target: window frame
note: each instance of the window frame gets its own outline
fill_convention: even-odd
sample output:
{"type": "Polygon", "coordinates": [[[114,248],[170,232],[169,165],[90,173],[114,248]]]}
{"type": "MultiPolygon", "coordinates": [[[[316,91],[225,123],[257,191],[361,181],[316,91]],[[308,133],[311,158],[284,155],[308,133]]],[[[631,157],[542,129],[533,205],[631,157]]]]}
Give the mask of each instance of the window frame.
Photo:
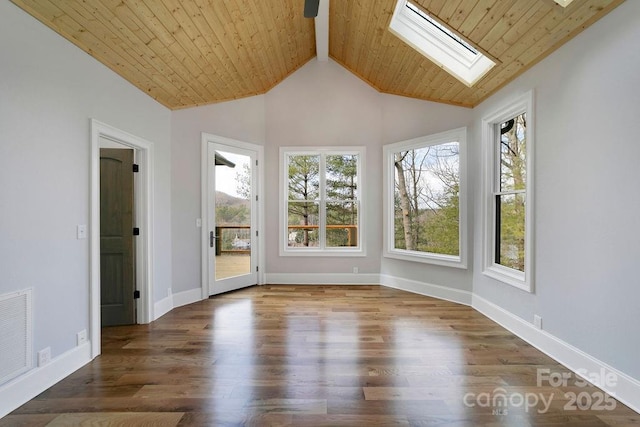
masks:
{"type": "Polygon", "coordinates": [[[463,127],[452,130],[385,145],[383,147],[383,257],[437,265],[463,269],[467,269],[468,241],[468,227],[467,194],[468,183],[467,178],[467,127],[463,127]],[[400,151],[404,151],[447,143],[458,142],[459,146],[459,219],[459,255],[457,256],[395,248],[394,205],[395,177],[394,154],[400,151]]]}
{"type": "Polygon", "coordinates": [[[535,116],[533,91],[529,91],[484,117],[482,121],[484,160],[483,201],[484,222],[483,245],[483,274],[499,281],[530,293],[534,293],[534,276],[533,272],[534,260],[534,155],[535,140],[534,136],[535,116]],[[496,142],[500,134],[499,125],[525,112],[528,124],[525,131],[526,139],[526,180],[524,193],[525,197],[525,247],[524,272],[496,263],[496,248],[497,244],[496,227],[496,196],[502,193],[499,186],[500,146],[496,142]]]}
{"type": "MultiPolygon", "coordinates": [[[[365,162],[366,150],[365,146],[314,146],[304,147],[297,146],[293,147],[280,147],[279,164],[279,219],[279,256],[351,256],[362,257],[366,256],[364,210],[366,206],[365,201],[365,162]],[[357,236],[358,242],[357,246],[341,247],[326,247],[325,237],[320,237],[320,242],[325,242],[318,247],[309,247],[297,248],[288,246],[288,184],[288,157],[294,155],[320,155],[322,159],[330,155],[358,155],[357,168],[357,197],[356,201],[358,208],[357,221],[358,229],[357,236]]],[[[332,201],[326,198],[326,170],[323,169],[325,162],[321,159],[319,177],[320,185],[318,202],[319,206],[319,236],[326,234],[326,203],[332,201]]]]}

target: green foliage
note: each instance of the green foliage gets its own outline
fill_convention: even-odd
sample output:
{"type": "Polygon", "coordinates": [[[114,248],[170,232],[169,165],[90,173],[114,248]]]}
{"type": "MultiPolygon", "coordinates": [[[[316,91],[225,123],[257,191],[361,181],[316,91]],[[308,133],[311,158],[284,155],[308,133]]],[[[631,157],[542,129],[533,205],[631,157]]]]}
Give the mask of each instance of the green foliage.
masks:
{"type": "Polygon", "coordinates": [[[325,243],[327,247],[343,247],[357,244],[357,229],[358,207],[357,203],[358,181],[358,156],[351,154],[329,154],[324,157],[324,169],[321,170],[321,155],[288,155],[288,225],[297,227],[290,227],[288,235],[289,245],[296,246],[319,246],[319,236],[320,200],[324,200],[324,209],[322,213],[326,221],[325,243]],[[324,173],[324,189],[320,188],[320,175],[324,173]],[[304,228],[308,225],[315,227],[304,228]]]}
{"type": "Polygon", "coordinates": [[[235,225],[247,223],[245,222],[249,220],[250,213],[248,207],[241,205],[216,205],[216,221],[217,225],[235,225]]]}
{"type": "Polygon", "coordinates": [[[334,200],[352,200],[356,199],[357,185],[357,165],[358,163],[356,155],[328,155],[326,158],[326,191],[327,199],[334,200]]]}
{"type": "Polygon", "coordinates": [[[396,248],[447,255],[459,255],[459,147],[458,143],[447,143],[396,153],[394,158],[396,173],[394,197],[394,240],[396,248]]]}
{"type": "Polygon", "coordinates": [[[498,214],[500,222],[500,238],[498,242],[499,252],[497,262],[502,265],[524,272],[525,246],[525,203],[524,194],[518,194],[516,195],[507,195],[499,196],[499,205],[498,214]]]}
{"type": "Polygon", "coordinates": [[[288,167],[288,200],[317,200],[319,197],[319,168],[320,156],[316,155],[293,155],[288,158],[289,162],[288,167]]]}
{"type": "MultiPolygon", "coordinates": [[[[293,155],[288,157],[288,197],[290,201],[303,201],[310,200],[314,201],[319,198],[319,176],[320,156],[316,155],[293,155]]],[[[314,203],[290,203],[288,205],[288,221],[290,225],[309,225],[313,223],[317,223],[318,214],[314,203]]],[[[296,236],[294,241],[304,246],[313,246],[314,236],[312,230],[303,228],[295,230],[296,236]]]]}
{"type": "Polygon", "coordinates": [[[496,245],[496,263],[524,272],[525,252],[525,211],[526,195],[524,191],[526,187],[526,112],[500,124],[500,165],[499,190],[502,194],[495,197],[496,206],[498,234],[496,245]]]}
{"type": "MultiPolygon", "coordinates": [[[[329,200],[340,200],[345,202],[328,202],[326,207],[327,225],[357,225],[358,213],[356,201],[358,188],[357,183],[358,179],[357,175],[358,159],[356,155],[348,155],[330,155],[326,157],[326,193],[329,200]]],[[[327,246],[338,247],[355,246],[357,242],[357,228],[350,227],[346,228],[328,228],[326,234],[327,246]]]]}
{"type": "Polygon", "coordinates": [[[232,228],[236,226],[245,226],[249,225],[251,217],[250,205],[247,200],[234,197],[221,192],[216,192],[216,232],[223,250],[234,250],[233,244],[234,240],[239,239],[250,241],[250,230],[247,228],[232,228]]]}
{"type": "Polygon", "coordinates": [[[418,249],[426,252],[450,255],[459,255],[459,198],[457,192],[447,195],[445,201],[440,208],[426,211],[427,218],[424,222],[424,235],[426,242],[420,242],[418,249]]]}

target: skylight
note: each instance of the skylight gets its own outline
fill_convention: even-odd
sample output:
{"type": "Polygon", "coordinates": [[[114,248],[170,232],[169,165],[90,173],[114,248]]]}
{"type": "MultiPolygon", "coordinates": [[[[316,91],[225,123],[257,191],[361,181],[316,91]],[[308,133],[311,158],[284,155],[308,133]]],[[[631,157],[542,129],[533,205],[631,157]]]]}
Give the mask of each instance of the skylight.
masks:
{"type": "Polygon", "coordinates": [[[390,25],[390,31],[419,52],[440,66],[467,86],[471,86],[487,73],[495,64],[492,60],[483,55],[463,39],[425,13],[415,5],[407,0],[398,0],[390,25]]]}

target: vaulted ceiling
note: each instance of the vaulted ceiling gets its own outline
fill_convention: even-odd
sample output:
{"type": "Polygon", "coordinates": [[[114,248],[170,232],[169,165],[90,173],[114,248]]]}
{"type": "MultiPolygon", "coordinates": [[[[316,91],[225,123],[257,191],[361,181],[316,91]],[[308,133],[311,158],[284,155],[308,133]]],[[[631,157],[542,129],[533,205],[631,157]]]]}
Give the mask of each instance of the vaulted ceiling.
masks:
{"type": "MultiPolygon", "coordinates": [[[[302,17],[304,0],[11,0],[17,5],[82,49],[165,106],[176,109],[230,100],[265,93],[316,56],[314,20],[302,17]]],[[[489,73],[472,87],[468,87],[407,45],[387,30],[397,0],[331,0],[329,10],[329,57],[381,92],[458,105],[473,107],[609,12],[625,0],[575,0],[564,8],[549,0],[414,0],[415,4],[448,26],[498,63],[489,73]]]]}

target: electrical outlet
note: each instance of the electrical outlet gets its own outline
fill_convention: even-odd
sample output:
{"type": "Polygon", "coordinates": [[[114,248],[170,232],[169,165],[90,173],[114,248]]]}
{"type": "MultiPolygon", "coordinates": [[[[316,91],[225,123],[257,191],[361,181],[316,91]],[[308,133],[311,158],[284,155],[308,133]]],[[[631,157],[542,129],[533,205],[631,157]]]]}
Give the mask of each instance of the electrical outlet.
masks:
{"type": "Polygon", "coordinates": [[[358,267],[353,267],[353,274],[358,274],[359,270],[358,267]]]}
{"type": "Polygon", "coordinates": [[[51,359],[51,351],[50,347],[47,347],[37,352],[37,359],[38,367],[41,367],[50,363],[51,359]]]}
{"type": "Polygon", "coordinates": [[[80,346],[86,343],[87,339],[87,334],[86,330],[83,330],[77,333],[77,346],[80,346]]]}
{"type": "Polygon", "coordinates": [[[541,316],[537,315],[534,315],[534,326],[538,329],[542,329],[542,320],[541,316]]]}

